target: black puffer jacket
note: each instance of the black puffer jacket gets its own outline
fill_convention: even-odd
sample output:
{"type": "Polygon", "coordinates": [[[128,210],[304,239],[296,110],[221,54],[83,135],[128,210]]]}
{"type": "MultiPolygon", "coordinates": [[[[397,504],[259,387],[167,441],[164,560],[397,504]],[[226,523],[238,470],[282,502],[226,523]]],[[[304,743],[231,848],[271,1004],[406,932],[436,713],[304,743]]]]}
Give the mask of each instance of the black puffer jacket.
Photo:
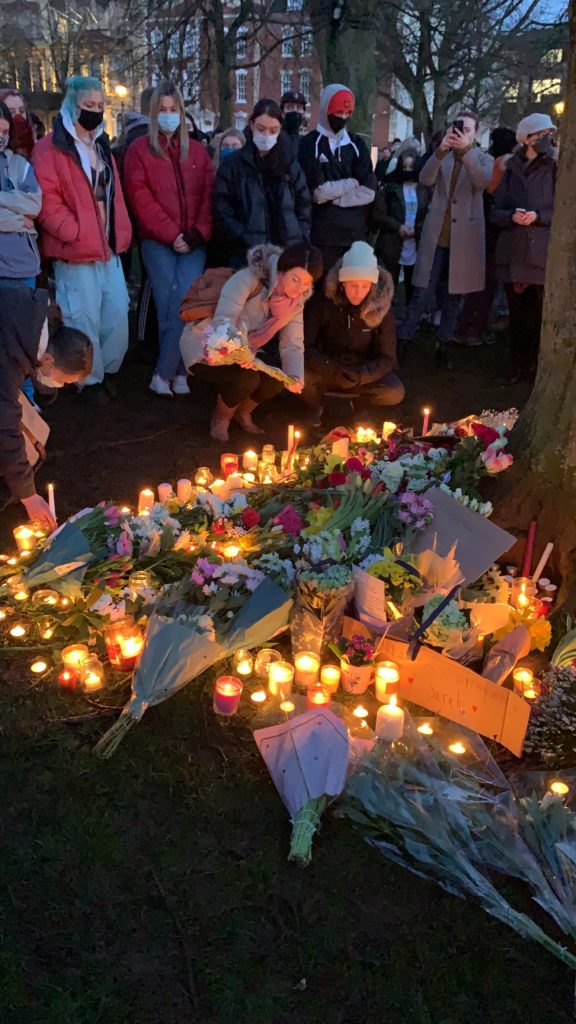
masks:
{"type": "Polygon", "coordinates": [[[318,292],[306,305],[304,314],[305,334],[305,365],[312,371],[333,375],[334,387],[371,384],[379,380],[396,367],[396,327],[391,305],[394,290],[391,275],[383,268],[379,267],[379,281],[374,284],[365,300],[358,306],[351,305],[338,278],[341,260],[331,270],[327,276],[323,294],[318,292]]]}
{"type": "Polygon", "coordinates": [[[546,263],[554,201],[556,177],[556,162],[552,157],[541,155],[529,162],[522,152],[517,152],[508,161],[502,182],[494,194],[490,217],[491,222],[502,229],[496,247],[496,264],[499,277],[503,282],[544,285],[546,263]],[[512,223],[512,216],[517,208],[538,213],[537,221],[529,227],[512,223]]]}
{"type": "Polygon", "coordinates": [[[32,496],[35,492],[33,471],[26,457],[24,437],[21,431],[21,407],[19,403],[19,395],[23,381],[28,377],[34,377],[41,332],[48,308],[48,292],[36,291],[23,287],[16,289],[7,289],[0,291],[0,476],[3,477],[13,496],[19,499],[32,496]]]}
{"type": "Polygon", "coordinates": [[[216,240],[227,248],[229,266],[245,267],[247,250],[261,244],[274,244],[283,248],[310,238],[311,200],[302,169],[292,156],[288,140],[282,132],[275,147],[266,157],[262,158],[249,137],[245,146],[220,164],[217,172],[213,197],[216,240]]]}

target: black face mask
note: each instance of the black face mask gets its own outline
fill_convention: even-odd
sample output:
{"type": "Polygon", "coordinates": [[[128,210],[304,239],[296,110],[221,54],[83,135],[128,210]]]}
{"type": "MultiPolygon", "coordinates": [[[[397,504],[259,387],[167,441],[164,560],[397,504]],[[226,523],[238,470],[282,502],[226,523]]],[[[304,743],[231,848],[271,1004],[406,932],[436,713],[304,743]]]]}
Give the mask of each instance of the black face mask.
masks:
{"type": "Polygon", "coordinates": [[[340,131],[346,127],[349,119],[348,117],[343,117],[333,114],[328,114],[328,122],[330,127],[334,134],[338,134],[340,131]]]}
{"type": "Polygon", "coordinates": [[[92,131],[99,127],[103,121],[104,115],[102,111],[88,110],[81,108],[76,121],[87,131],[92,131]]]}
{"type": "Polygon", "coordinates": [[[549,134],[539,138],[534,142],[533,147],[538,154],[547,156],[552,155],[555,149],[553,136],[549,134]]]}
{"type": "Polygon", "coordinates": [[[289,111],[284,116],[284,127],[289,134],[297,134],[304,120],[304,115],[298,111],[289,111]]]}
{"type": "Polygon", "coordinates": [[[416,172],[412,169],[413,170],[407,170],[403,169],[401,172],[401,177],[403,182],[416,182],[417,178],[416,172]]]}

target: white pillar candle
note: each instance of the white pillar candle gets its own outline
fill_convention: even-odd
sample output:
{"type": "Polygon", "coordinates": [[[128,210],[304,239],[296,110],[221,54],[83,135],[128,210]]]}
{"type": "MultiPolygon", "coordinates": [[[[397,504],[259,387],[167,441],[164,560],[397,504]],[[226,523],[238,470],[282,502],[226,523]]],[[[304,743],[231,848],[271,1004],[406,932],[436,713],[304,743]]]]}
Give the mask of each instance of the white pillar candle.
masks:
{"type": "Polygon", "coordinates": [[[241,490],[243,488],[244,484],[242,476],[239,472],[234,472],[229,475],[226,482],[230,492],[241,490]]]}
{"type": "Polygon", "coordinates": [[[180,503],[185,503],[190,500],[192,491],[192,484],[191,480],[184,478],[177,481],[177,498],[180,503]]]}
{"type": "Polygon", "coordinates": [[[375,674],[375,692],[376,698],[380,703],[384,703],[397,688],[400,676],[398,665],[392,661],[386,661],[376,665],[375,674]]]}
{"type": "Polygon", "coordinates": [[[242,461],[243,470],[253,472],[257,470],[259,458],[256,452],[252,450],[249,450],[243,453],[242,461]]]}
{"type": "Polygon", "coordinates": [[[229,496],[229,490],[228,485],[226,481],[222,479],[217,479],[213,481],[211,486],[211,490],[214,495],[223,500],[227,500],[229,496]]]}
{"type": "Polygon", "coordinates": [[[322,684],[332,695],[336,693],[339,687],[341,678],[341,670],[339,666],[330,664],[328,664],[321,667],[320,680],[322,684]]]}
{"type": "Polygon", "coordinates": [[[403,734],[405,714],[403,708],[397,706],[394,697],[389,704],[382,704],[377,713],[375,730],[379,739],[389,742],[393,742],[401,738],[403,734]]]}
{"type": "Polygon", "coordinates": [[[173,489],[171,483],[164,482],[157,485],[159,503],[166,504],[170,497],[173,493],[173,489]]]}
{"type": "Polygon", "coordinates": [[[138,501],[138,514],[140,515],[145,512],[150,512],[154,505],[155,499],[154,491],[148,487],[140,491],[138,501]]]}
{"type": "Polygon", "coordinates": [[[294,667],[289,663],[285,661],[278,661],[270,663],[268,671],[268,687],[269,691],[272,696],[285,698],[292,690],[294,675],[294,667]]]}
{"type": "Polygon", "coordinates": [[[297,685],[305,689],[317,682],[320,666],[320,658],[315,654],[311,652],[301,652],[295,656],[295,681],[297,685]]]}
{"type": "Polygon", "coordinates": [[[289,424],[287,431],[287,449],[290,454],[294,446],[295,438],[295,425],[289,424]]]}
{"type": "Polygon", "coordinates": [[[349,438],[347,437],[337,439],[332,445],[332,454],[340,457],[344,459],[348,458],[349,452],[349,438]]]}

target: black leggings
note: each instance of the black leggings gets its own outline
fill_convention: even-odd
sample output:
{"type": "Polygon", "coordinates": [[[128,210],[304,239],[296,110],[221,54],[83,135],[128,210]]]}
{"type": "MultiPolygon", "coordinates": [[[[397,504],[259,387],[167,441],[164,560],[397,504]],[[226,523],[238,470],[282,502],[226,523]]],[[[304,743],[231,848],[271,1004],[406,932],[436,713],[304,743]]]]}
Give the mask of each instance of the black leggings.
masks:
{"type": "Polygon", "coordinates": [[[274,397],[284,389],[282,384],[266,374],[262,374],[252,370],[246,370],[237,365],[212,366],[202,363],[197,363],[191,369],[192,375],[204,381],[213,383],[217,389],[225,405],[231,408],[235,407],[245,400],[250,399],[258,405],[274,397]]]}
{"type": "Polygon", "coordinates": [[[510,336],[510,353],[512,362],[516,368],[529,368],[537,362],[541,332],[544,285],[530,285],[520,292],[515,291],[513,283],[509,283],[505,286],[510,312],[509,326],[510,336]]]}

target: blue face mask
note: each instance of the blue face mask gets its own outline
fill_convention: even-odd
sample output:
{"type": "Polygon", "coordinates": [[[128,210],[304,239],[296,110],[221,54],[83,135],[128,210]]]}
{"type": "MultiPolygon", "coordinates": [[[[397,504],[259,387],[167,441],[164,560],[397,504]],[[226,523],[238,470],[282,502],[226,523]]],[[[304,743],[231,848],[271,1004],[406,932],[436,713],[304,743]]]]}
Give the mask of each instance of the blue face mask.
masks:
{"type": "Polygon", "coordinates": [[[238,150],[234,147],[221,147],[220,152],[220,159],[222,162],[238,150]]]}
{"type": "Polygon", "coordinates": [[[169,134],[173,133],[179,128],[181,121],[181,116],[177,113],[169,113],[163,112],[158,114],[158,126],[162,132],[169,134]]]}

